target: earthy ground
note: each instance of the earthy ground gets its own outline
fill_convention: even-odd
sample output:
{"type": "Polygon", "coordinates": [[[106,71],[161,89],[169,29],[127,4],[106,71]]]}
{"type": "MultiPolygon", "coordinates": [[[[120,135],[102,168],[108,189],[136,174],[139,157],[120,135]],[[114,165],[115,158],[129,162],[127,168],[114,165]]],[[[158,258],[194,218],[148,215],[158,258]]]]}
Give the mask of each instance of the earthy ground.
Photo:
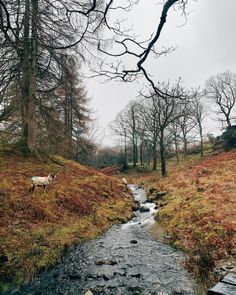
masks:
{"type": "Polygon", "coordinates": [[[19,156],[0,156],[0,282],[0,294],[4,282],[12,282],[16,283],[28,281],[38,270],[46,268],[58,261],[67,247],[78,242],[93,238],[110,227],[112,224],[127,221],[131,216],[132,199],[128,191],[118,180],[81,165],[72,161],[66,161],[61,158],[53,158],[53,161],[45,161],[33,159],[26,159],[19,156]],[[37,187],[35,193],[29,194],[30,177],[37,175],[46,176],[50,173],[56,173],[56,179],[49,185],[47,193],[43,193],[42,188],[37,187]]]}
{"type": "Polygon", "coordinates": [[[165,240],[189,253],[189,260],[185,263],[197,277],[209,280],[209,276],[213,278],[212,271],[217,264],[221,265],[225,262],[229,262],[230,268],[235,267],[236,247],[236,150],[228,152],[223,152],[216,154],[209,154],[200,160],[198,155],[189,157],[184,159],[177,165],[172,161],[169,162],[168,169],[168,177],[162,179],[157,172],[137,172],[132,172],[125,176],[129,182],[136,183],[142,185],[155,196],[156,192],[164,191],[168,193],[156,202],[158,207],[160,207],[157,217],[158,222],[155,231],[158,236],[165,236],[165,240]]]}

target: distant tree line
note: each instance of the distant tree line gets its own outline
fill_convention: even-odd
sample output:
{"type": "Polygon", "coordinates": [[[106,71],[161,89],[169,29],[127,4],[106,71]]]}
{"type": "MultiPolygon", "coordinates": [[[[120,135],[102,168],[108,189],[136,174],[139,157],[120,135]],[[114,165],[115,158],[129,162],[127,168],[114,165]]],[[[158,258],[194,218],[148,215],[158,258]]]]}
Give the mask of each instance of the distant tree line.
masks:
{"type": "Polygon", "coordinates": [[[157,166],[159,161],[162,176],[166,176],[167,172],[166,165],[166,161],[169,155],[175,155],[178,163],[180,149],[185,156],[191,147],[191,143],[198,141],[200,155],[203,156],[203,145],[204,137],[203,122],[210,114],[206,112],[209,105],[216,111],[217,119],[221,121],[225,127],[230,127],[234,119],[235,111],[236,85],[236,75],[230,72],[226,72],[210,78],[206,83],[206,88],[201,91],[198,89],[187,91],[179,79],[173,86],[169,83],[160,83],[161,95],[151,91],[145,94],[141,93],[138,99],[129,103],[124,110],[119,113],[116,118],[111,124],[111,128],[115,134],[120,137],[122,144],[123,167],[127,167],[128,158],[135,168],[138,162],[142,165],[152,165],[152,170],[157,170],[157,166]],[[132,160],[128,153],[131,147],[132,153],[132,160]]]}
{"type": "MultiPolygon", "coordinates": [[[[166,160],[170,149],[174,149],[178,161],[179,158],[179,151],[181,143],[183,144],[185,153],[193,135],[193,129],[196,136],[197,132],[203,142],[202,124],[204,112],[203,104],[201,100],[202,94],[197,90],[188,93],[183,87],[180,80],[173,85],[169,83],[162,83],[161,88],[163,93],[167,95],[159,95],[153,92],[145,94],[142,93],[137,101],[131,101],[123,111],[119,113],[116,119],[111,125],[111,127],[115,133],[123,138],[124,146],[124,150],[127,151],[127,144],[131,144],[133,157],[132,161],[134,168],[138,161],[142,164],[150,165],[152,161],[153,170],[157,170],[158,159],[160,159],[161,168],[161,172],[164,177],[167,173],[166,166],[166,160]]],[[[127,165],[127,152],[124,153],[124,165],[127,165]]]]}

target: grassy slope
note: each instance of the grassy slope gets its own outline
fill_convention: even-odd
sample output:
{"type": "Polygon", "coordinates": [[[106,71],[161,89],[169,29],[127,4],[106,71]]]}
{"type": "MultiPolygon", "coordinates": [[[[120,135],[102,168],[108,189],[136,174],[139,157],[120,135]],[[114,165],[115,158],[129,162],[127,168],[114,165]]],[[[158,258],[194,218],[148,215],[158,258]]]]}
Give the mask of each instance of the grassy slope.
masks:
{"type": "Polygon", "coordinates": [[[131,216],[132,199],[124,187],[117,180],[72,161],[62,161],[63,165],[31,159],[26,159],[16,156],[0,157],[0,281],[12,280],[17,283],[29,280],[39,269],[46,268],[58,261],[65,249],[69,246],[85,239],[93,238],[110,227],[112,224],[128,220],[131,216]],[[30,177],[34,175],[48,175],[49,172],[57,173],[57,178],[49,185],[47,193],[43,193],[41,188],[37,188],[35,193],[31,194],[28,193],[30,177]]]}
{"type": "Polygon", "coordinates": [[[235,259],[236,250],[236,163],[236,150],[227,153],[223,152],[216,155],[209,155],[200,160],[196,156],[178,165],[169,164],[169,176],[163,179],[156,173],[152,173],[133,176],[131,181],[142,184],[148,189],[152,187],[159,191],[167,191],[170,193],[160,203],[165,204],[160,209],[158,213],[158,222],[170,237],[173,244],[187,251],[190,255],[188,265],[197,276],[203,278],[207,276],[216,263],[220,260],[235,259]]]}

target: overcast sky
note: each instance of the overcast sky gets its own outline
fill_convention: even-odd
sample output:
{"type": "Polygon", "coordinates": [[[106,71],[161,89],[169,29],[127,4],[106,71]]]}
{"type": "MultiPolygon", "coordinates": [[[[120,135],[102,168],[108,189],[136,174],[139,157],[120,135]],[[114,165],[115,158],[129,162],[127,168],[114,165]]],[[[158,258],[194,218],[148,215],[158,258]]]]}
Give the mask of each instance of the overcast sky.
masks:
{"type": "MultiPolygon", "coordinates": [[[[236,73],[236,39],[235,35],[236,19],[236,0],[198,0],[198,2],[190,1],[192,5],[187,9],[192,12],[188,15],[186,24],[184,17],[178,12],[171,11],[168,15],[167,22],[162,33],[158,48],[172,46],[176,46],[176,50],[168,56],[153,60],[149,59],[145,65],[149,72],[153,74],[155,81],[165,81],[169,79],[173,81],[179,77],[183,78],[186,87],[191,87],[204,86],[205,81],[211,76],[229,70],[236,73]]],[[[112,144],[111,134],[107,126],[128,103],[129,101],[137,96],[138,92],[143,86],[142,82],[126,83],[110,82],[103,85],[98,78],[87,80],[86,86],[88,94],[91,99],[91,106],[94,111],[102,130],[105,132],[104,144],[112,144]]],[[[150,36],[156,29],[159,20],[161,8],[157,1],[153,0],[140,0],[139,4],[129,15],[129,22],[133,25],[135,33],[146,38],[150,36]]],[[[213,120],[207,130],[209,132],[216,130],[213,120]]]]}

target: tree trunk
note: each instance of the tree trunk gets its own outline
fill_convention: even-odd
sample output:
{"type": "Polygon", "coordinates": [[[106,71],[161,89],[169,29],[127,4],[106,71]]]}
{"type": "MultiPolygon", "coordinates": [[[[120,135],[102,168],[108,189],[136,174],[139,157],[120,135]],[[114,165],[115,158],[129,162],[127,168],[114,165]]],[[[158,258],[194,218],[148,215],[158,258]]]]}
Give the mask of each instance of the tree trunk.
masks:
{"type": "Polygon", "coordinates": [[[167,175],[166,166],[165,148],[164,139],[164,132],[161,131],[160,140],[160,153],[161,169],[161,173],[162,177],[165,177],[167,175]]]}
{"type": "Polygon", "coordinates": [[[135,158],[137,164],[138,162],[138,143],[137,136],[135,136],[135,158]]]}
{"type": "Polygon", "coordinates": [[[175,146],[175,150],[177,165],[179,162],[179,149],[178,142],[176,137],[175,135],[174,142],[175,146]]]}
{"type": "Polygon", "coordinates": [[[143,165],[143,142],[141,142],[140,147],[140,152],[139,150],[140,158],[140,164],[143,165]]]}
{"type": "Polygon", "coordinates": [[[124,138],[125,142],[124,149],[124,156],[123,165],[123,169],[126,170],[128,169],[127,156],[127,136],[125,131],[124,138]]]}
{"type": "Polygon", "coordinates": [[[199,127],[200,139],[200,152],[202,158],[203,156],[203,136],[202,127],[200,123],[199,127]]]}
{"type": "Polygon", "coordinates": [[[157,169],[157,152],[156,147],[153,147],[153,166],[152,170],[156,171],[157,169]]]}
{"type": "Polygon", "coordinates": [[[133,167],[136,167],[136,151],[135,136],[134,132],[133,130],[132,139],[132,144],[133,158],[133,167]]]}
{"type": "Polygon", "coordinates": [[[36,91],[36,78],[37,46],[37,22],[38,0],[32,0],[32,36],[30,39],[30,0],[26,0],[25,4],[24,23],[24,38],[23,45],[22,68],[22,80],[21,87],[22,102],[21,106],[22,124],[22,150],[25,156],[27,156],[31,153],[36,153],[36,128],[35,115],[36,109],[35,105],[36,91]]]}
{"type": "Polygon", "coordinates": [[[144,140],[143,142],[142,151],[143,164],[146,165],[147,165],[147,152],[148,154],[147,148],[147,144],[144,140]]]}
{"type": "Polygon", "coordinates": [[[147,166],[150,166],[151,164],[151,149],[150,145],[148,145],[147,150],[147,166]]]}
{"type": "Polygon", "coordinates": [[[224,115],[226,116],[227,127],[231,127],[231,122],[228,114],[224,115]]]}
{"type": "Polygon", "coordinates": [[[187,156],[187,146],[188,142],[187,144],[187,138],[185,132],[183,135],[184,150],[184,156],[187,156]]]}

